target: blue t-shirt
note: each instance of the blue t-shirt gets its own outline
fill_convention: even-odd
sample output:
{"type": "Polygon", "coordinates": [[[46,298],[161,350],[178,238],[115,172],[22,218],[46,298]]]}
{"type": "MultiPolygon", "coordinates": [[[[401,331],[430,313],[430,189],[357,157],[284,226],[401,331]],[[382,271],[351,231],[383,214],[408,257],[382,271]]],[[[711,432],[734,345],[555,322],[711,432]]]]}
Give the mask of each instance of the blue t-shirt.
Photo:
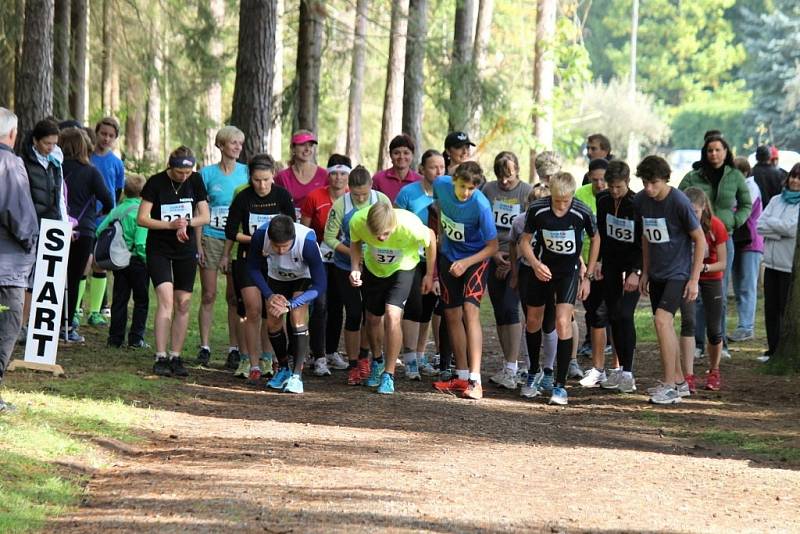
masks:
{"type": "Polygon", "coordinates": [[[236,162],[233,172],[229,175],[224,175],[218,164],[209,165],[202,168],[200,172],[207,190],[211,220],[209,224],[203,227],[203,235],[218,239],[225,239],[225,229],[228,211],[234,197],[235,190],[248,182],[248,169],[246,165],[236,162]]]}
{"type": "Polygon", "coordinates": [[[402,187],[395,200],[396,207],[410,211],[419,217],[423,224],[427,225],[428,221],[429,207],[434,201],[433,197],[427,195],[422,185],[422,180],[402,187]]]}
{"type": "MultiPolygon", "coordinates": [[[[90,158],[91,164],[99,170],[111,195],[113,204],[115,207],[117,198],[116,191],[124,188],[125,182],[125,172],[123,162],[112,152],[110,151],[103,156],[93,153],[90,158]]],[[[96,213],[102,213],[102,203],[98,201],[96,208],[96,213]]],[[[98,224],[103,220],[104,216],[99,216],[97,220],[98,224]]]]}
{"type": "Polygon", "coordinates": [[[495,226],[490,202],[481,191],[475,190],[469,199],[462,202],[455,195],[451,176],[443,176],[436,179],[433,185],[434,189],[434,195],[440,210],[442,253],[451,261],[456,261],[470,256],[480,251],[486,246],[486,242],[497,238],[497,231],[495,226]]]}

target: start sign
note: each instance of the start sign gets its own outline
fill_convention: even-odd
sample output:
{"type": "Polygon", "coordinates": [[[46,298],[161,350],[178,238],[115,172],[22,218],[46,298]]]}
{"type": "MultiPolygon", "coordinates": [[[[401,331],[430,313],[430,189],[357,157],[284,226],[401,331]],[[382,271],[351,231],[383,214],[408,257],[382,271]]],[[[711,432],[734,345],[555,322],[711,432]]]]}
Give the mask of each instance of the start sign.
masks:
{"type": "Polygon", "coordinates": [[[64,302],[68,260],[72,231],[72,225],[68,222],[46,219],[42,219],[41,223],[29,320],[28,333],[24,361],[32,363],[55,365],[60,327],[64,302]]]}

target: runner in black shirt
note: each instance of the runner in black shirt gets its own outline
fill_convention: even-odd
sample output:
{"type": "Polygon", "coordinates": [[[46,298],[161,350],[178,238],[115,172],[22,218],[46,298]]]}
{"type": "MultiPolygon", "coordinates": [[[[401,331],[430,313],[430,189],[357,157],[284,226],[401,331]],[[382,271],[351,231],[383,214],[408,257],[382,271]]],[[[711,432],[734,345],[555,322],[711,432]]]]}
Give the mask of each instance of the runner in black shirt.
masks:
{"type": "Polygon", "coordinates": [[[148,272],[155,288],[158,302],[154,326],[156,348],[154,373],[163,376],[188,376],[180,356],[186,336],[191,294],[197,267],[197,251],[194,232],[189,229],[209,224],[210,218],[206,190],[201,176],[194,171],[195,159],[193,152],[187,147],[181,146],[170,154],[168,169],[149,178],[142,191],[142,200],[137,217],[138,224],[149,229],[146,247],[148,272]],[[171,350],[167,359],[168,334],[171,341],[171,350]],[[173,321],[173,307],[176,311],[173,321]]]}
{"type": "Polygon", "coordinates": [[[584,230],[591,239],[591,243],[588,272],[594,272],[600,244],[596,229],[594,216],[588,206],[573,197],[576,188],[574,177],[567,173],[559,173],[552,178],[550,183],[551,197],[537,200],[529,207],[526,217],[525,230],[520,239],[519,248],[521,253],[533,268],[535,276],[530,283],[527,299],[528,307],[526,333],[530,361],[538,361],[542,337],[542,325],[545,303],[555,292],[556,306],[556,328],[558,333],[556,383],[550,400],[551,404],[567,405],[567,394],[564,388],[573,345],[572,314],[576,297],[585,299],[589,290],[589,280],[584,278],[578,285],[582,237],[584,230]],[[534,253],[530,241],[536,237],[538,257],[534,253]]]}

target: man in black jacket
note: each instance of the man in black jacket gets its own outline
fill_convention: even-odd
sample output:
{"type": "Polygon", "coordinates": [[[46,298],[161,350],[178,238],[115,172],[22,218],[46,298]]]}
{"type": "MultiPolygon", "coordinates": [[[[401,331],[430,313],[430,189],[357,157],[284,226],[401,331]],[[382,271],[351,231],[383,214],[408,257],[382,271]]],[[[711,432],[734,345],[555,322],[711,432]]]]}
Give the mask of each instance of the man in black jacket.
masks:
{"type": "Polygon", "coordinates": [[[772,163],[772,147],[761,145],[756,149],[756,157],[757,163],[752,169],[752,173],[761,193],[762,205],[762,209],[766,207],[772,197],[781,193],[785,176],[782,170],[772,163]]]}

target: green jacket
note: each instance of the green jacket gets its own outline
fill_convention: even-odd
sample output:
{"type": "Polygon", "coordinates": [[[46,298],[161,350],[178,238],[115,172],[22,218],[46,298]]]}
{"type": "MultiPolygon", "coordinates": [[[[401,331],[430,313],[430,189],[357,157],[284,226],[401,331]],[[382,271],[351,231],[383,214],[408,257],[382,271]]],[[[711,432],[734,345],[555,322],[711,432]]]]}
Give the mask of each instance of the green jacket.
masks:
{"type": "MultiPolygon", "coordinates": [[[[576,191],[575,197],[591,208],[592,213],[596,216],[597,213],[596,198],[593,192],[592,185],[591,183],[579,187],[576,191]]],[[[582,256],[584,263],[588,264],[590,247],[590,240],[587,235],[584,235],[582,250],[582,256]]]]}
{"type": "Polygon", "coordinates": [[[127,210],[131,210],[121,219],[121,223],[123,230],[123,237],[130,251],[135,255],[140,257],[142,261],[146,260],[145,248],[146,244],[148,229],[137,225],[137,219],[138,209],[141,202],[141,198],[127,198],[122,202],[107,215],[98,227],[96,231],[97,236],[114,220],[122,216],[127,210]],[[135,208],[131,209],[133,205],[135,208]]]}
{"type": "Polygon", "coordinates": [[[710,182],[702,173],[702,169],[695,169],[688,173],[679,184],[678,189],[684,191],[690,187],[697,187],[703,190],[709,198],[714,211],[714,215],[724,223],[729,234],[736,228],[745,224],[750,215],[752,207],[752,200],[744,177],[741,172],[727,165],[724,170],[722,178],[716,191],[710,182]]]}

